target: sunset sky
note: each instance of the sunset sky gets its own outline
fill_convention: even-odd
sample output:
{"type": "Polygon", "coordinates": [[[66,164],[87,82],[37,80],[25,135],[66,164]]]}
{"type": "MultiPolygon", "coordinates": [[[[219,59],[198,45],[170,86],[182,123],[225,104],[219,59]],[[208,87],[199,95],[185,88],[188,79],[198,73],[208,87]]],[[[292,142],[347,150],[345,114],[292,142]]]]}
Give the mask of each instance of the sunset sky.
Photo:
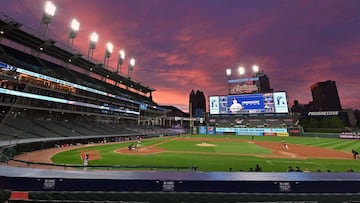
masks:
{"type": "MultiPolygon", "coordinates": [[[[155,88],[152,99],[160,105],[173,105],[188,112],[189,93],[194,89],[203,91],[206,96],[227,94],[228,89],[225,69],[232,68],[234,74],[238,66],[243,65],[247,70],[246,76],[251,77],[251,65],[256,64],[269,76],[271,87],[276,91],[287,91],[290,107],[295,99],[304,104],[312,100],[310,86],[319,81],[332,80],[336,81],[341,102],[343,108],[360,109],[360,0],[355,0],[52,0],[57,7],[53,21],[49,26],[48,35],[62,43],[67,43],[70,22],[74,17],[81,23],[78,35],[73,46],[86,55],[91,32],[96,31],[99,35],[99,41],[94,52],[94,58],[103,62],[106,43],[111,41],[114,45],[114,53],[110,60],[110,67],[116,67],[118,50],[125,49],[127,58],[122,70],[123,74],[127,73],[127,65],[129,57],[134,57],[136,62],[132,77],[137,81],[155,88]]],[[[25,25],[37,30],[43,12],[45,0],[0,0],[1,12],[25,25]]],[[[241,77],[235,74],[231,78],[236,79],[241,77]]]]}

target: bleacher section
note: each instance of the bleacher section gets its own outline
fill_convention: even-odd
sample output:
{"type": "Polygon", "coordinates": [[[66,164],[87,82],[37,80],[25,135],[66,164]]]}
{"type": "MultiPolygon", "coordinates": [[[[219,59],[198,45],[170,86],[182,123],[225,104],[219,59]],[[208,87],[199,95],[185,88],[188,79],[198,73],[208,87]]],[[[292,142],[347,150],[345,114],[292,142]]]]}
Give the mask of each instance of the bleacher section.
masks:
{"type": "Polygon", "coordinates": [[[138,125],[136,121],[129,121],[125,122],[117,119],[101,118],[101,119],[97,116],[73,114],[69,113],[34,110],[28,110],[13,108],[8,112],[0,111],[0,140],[14,140],[34,138],[43,138],[72,137],[95,136],[105,136],[128,135],[160,135],[167,134],[169,135],[178,134],[173,131],[158,126],[138,125]]]}
{"type": "Polygon", "coordinates": [[[158,118],[166,114],[166,110],[158,107],[156,103],[152,101],[152,93],[155,89],[105,68],[104,65],[93,59],[89,59],[80,52],[46,36],[39,35],[33,29],[19,23],[0,12],[0,28],[4,28],[0,36],[0,93],[1,121],[0,126],[3,130],[2,135],[14,136],[19,138],[28,137],[51,137],[76,136],[127,133],[134,132],[116,124],[130,123],[152,125],[156,123],[158,118]],[[19,113],[26,114],[22,111],[37,112],[31,117],[20,116],[19,113]],[[72,115],[73,119],[65,119],[59,115],[72,115]],[[85,116],[93,118],[85,121],[78,118],[85,116]],[[48,118],[49,113],[57,114],[55,118],[48,118]],[[104,121],[112,126],[101,125],[99,121],[104,121]],[[47,119],[38,119],[46,116],[47,119]],[[23,124],[18,124],[18,120],[23,124]]]}

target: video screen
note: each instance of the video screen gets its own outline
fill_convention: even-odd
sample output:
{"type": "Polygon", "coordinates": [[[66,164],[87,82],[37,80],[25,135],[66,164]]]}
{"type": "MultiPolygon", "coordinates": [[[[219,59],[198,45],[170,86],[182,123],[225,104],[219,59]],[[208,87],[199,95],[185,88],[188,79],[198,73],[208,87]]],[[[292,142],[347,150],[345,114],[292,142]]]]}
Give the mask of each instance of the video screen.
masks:
{"type": "Polygon", "coordinates": [[[209,106],[210,114],[243,114],[266,113],[288,113],[288,108],[286,94],[285,92],[274,92],[276,93],[254,94],[235,95],[221,96],[209,96],[209,106]]]}

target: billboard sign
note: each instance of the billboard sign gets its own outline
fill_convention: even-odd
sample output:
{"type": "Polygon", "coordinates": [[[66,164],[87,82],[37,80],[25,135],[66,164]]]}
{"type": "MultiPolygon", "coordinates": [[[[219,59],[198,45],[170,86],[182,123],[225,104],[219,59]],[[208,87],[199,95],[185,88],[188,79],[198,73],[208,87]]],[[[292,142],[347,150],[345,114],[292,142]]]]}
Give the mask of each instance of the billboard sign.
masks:
{"type": "Polygon", "coordinates": [[[257,82],[259,79],[258,77],[255,77],[251,78],[245,78],[234,80],[229,80],[228,82],[230,86],[230,94],[240,94],[249,93],[253,93],[258,91],[257,82]]]}
{"type": "Polygon", "coordinates": [[[273,95],[275,110],[276,113],[288,113],[288,108],[286,96],[285,92],[276,92],[274,93],[273,94],[273,95]]]}

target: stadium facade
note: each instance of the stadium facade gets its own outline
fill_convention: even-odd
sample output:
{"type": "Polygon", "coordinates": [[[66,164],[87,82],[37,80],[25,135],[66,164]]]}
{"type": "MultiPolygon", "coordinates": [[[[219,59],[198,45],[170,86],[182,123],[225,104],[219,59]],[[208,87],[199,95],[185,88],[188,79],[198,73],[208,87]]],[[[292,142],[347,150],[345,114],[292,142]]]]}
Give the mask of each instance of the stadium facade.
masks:
{"type": "MultiPolygon", "coordinates": [[[[56,136],[74,136],[90,133],[82,128],[91,124],[96,125],[100,123],[112,124],[149,125],[160,125],[162,116],[166,115],[167,110],[159,107],[152,99],[152,93],[155,89],[106,68],[104,64],[92,59],[72,48],[44,35],[40,35],[34,30],[19,23],[3,14],[0,14],[0,98],[1,105],[0,118],[2,122],[1,127],[1,134],[7,137],[16,134],[18,138],[26,134],[26,137],[37,137],[44,133],[56,136]],[[79,128],[75,125],[66,130],[73,133],[63,133],[60,129],[65,129],[73,122],[78,122],[79,128]],[[14,119],[23,121],[14,123],[14,119]],[[50,125],[54,125],[50,129],[46,128],[50,125]],[[28,128],[35,125],[34,129],[28,128]],[[20,125],[24,124],[23,130],[20,125]]],[[[105,128],[105,134],[117,132],[116,130],[107,132],[105,128]]],[[[102,130],[100,128],[98,133],[103,134],[102,130]]],[[[93,135],[97,131],[90,131],[93,135]]]]}

